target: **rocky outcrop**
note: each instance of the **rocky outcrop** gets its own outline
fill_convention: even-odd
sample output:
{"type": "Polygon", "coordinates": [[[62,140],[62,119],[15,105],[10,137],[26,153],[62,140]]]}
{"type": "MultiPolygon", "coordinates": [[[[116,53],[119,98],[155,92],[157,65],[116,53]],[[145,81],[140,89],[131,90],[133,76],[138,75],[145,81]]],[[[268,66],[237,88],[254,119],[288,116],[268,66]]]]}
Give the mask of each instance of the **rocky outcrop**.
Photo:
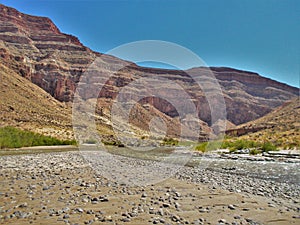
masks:
{"type": "Polygon", "coordinates": [[[62,34],[52,21],[48,18],[34,16],[23,14],[12,8],[0,4],[0,43],[2,55],[0,62],[12,68],[21,75],[41,87],[60,101],[71,101],[74,93],[76,80],[80,76],[82,72],[93,60],[97,55],[81,44],[77,37],[70,35],[62,34]],[[15,60],[15,57],[19,57],[19,60],[15,60]]]}
{"type": "MultiPolygon", "coordinates": [[[[49,18],[28,15],[21,13],[14,9],[0,4],[0,63],[8,67],[40,87],[61,102],[69,102],[73,100],[75,90],[82,75],[96,58],[101,56],[102,65],[100,73],[108,74],[115,65],[125,65],[125,62],[112,56],[97,53],[82,45],[78,38],[61,32],[49,18]]],[[[261,76],[255,73],[226,68],[196,68],[186,71],[146,68],[131,63],[116,73],[111,79],[106,82],[104,87],[100,93],[94,93],[92,87],[86,90],[84,94],[86,99],[100,97],[111,103],[121,90],[133,81],[145,76],[154,78],[161,77],[177,83],[190,97],[197,109],[200,119],[211,126],[210,108],[205,94],[186,73],[191,72],[201,77],[210,69],[217,79],[222,89],[226,105],[227,117],[230,122],[236,124],[241,124],[260,117],[268,113],[285,101],[299,95],[299,89],[261,76]]],[[[171,118],[178,117],[178,113],[172,105],[163,99],[150,97],[141,101],[141,105],[148,103],[171,118]]],[[[165,87],[164,92],[166,99],[176,99],[175,90],[165,87]]],[[[184,107],[185,102],[178,99],[178,103],[184,107]]],[[[108,102],[106,108],[112,107],[108,102]]],[[[101,108],[95,111],[103,111],[101,108]]],[[[208,82],[208,86],[213,84],[208,82]]]]}

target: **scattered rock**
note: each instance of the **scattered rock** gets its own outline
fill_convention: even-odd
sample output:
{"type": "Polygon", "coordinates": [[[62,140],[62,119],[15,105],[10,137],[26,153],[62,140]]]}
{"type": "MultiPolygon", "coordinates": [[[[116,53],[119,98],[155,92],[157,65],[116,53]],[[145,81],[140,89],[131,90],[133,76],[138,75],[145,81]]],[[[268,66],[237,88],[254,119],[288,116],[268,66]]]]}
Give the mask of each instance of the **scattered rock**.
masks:
{"type": "Polygon", "coordinates": [[[63,217],[63,219],[69,219],[70,217],[70,215],[69,214],[65,214],[63,217]]]}
{"type": "Polygon", "coordinates": [[[235,207],[232,205],[228,205],[228,208],[232,210],[235,210],[235,207]]]}
{"type": "Polygon", "coordinates": [[[221,219],[217,222],[222,223],[226,223],[227,221],[225,219],[221,219]]]}

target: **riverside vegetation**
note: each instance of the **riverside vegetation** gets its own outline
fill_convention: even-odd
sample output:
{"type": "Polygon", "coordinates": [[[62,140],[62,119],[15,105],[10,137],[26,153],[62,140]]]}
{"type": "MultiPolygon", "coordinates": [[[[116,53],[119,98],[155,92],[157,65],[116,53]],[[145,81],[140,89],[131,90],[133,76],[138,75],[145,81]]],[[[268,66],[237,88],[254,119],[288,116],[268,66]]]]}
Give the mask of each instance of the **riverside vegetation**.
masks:
{"type": "MultiPolygon", "coordinates": [[[[37,146],[70,145],[77,145],[76,140],[61,140],[54,137],[47,136],[29,131],[23,130],[8,126],[0,128],[0,149],[11,148],[15,148],[37,146]]],[[[238,139],[234,139],[226,136],[224,141],[216,141],[197,143],[199,144],[192,143],[197,151],[206,152],[219,149],[229,149],[230,153],[236,153],[238,150],[249,149],[249,154],[253,154],[253,155],[265,152],[274,151],[278,150],[278,146],[277,146],[271,142],[257,142],[252,140],[238,139]]],[[[171,138],[164,138],[160,144],[160,145],[165,146],[183,146],[187,145],[183,142],[179,142],[177,139],[171,138]]],[[[106,145],[112,145],[122,147],[124,146],[119,142],[114,142],[104,141],[103,143],[106,145]]],[[[92,140],[88,140],[84,143],[95,144],[96,141],[92,140]]]]}
{"type": "Polygon", "coordinates": [[[56,138],[39,134],[29,131],[20,130],[20,129],[8,126],[9,127],[4,127],[0,128],[0,149],[9,148],[14,148],[27,147],[36,146],[57,145],[76,145],[76,141],[74,140],[60,140],[56,138]]]}
{"type": "MultiPolygon", "coordinates": [[[[8,126],[0,128],[0,149],[9,148],[15,148],[36,146],[40,146],[67,145],[76,145],[76,140],[61,140],[56,138],[35,133],[34,132],[21,130],[13,127],[8,126]]],[[[262,143],[249,140],[228,140],[228,139],[222,142],[220,141],[204,142],[196,145],[195,150],[203,152],[219,149],[229,149],[233,153],[239,150],[246,149],[250,149],[250,154],[256,154],[264,152],[273,151],[277,150],[276,146],[269,142],[262,143]]],[[[171,138],[165,138],[161,144],[161,145],[176,146],[181,145],[181,142],[175,139],[171,138]]],[[[105,141],[104,145],[113,145],[120,146],[120,143],[112,142],[114,143],[106,142],[105,141]]],[[[95,143],[90,140],[88,140],[87,143],[95,143]]]]}
{"type": "Polygon", "coordinates": [[[229,149],[232,154],[238,150],[246,149],[250,149],[250,154],[256,154],[264,152],[272,151],[276,151],[277,147],[273,144],[270,142],[257,142],[250,140],[224,140],[223,142],[219,141],[205,142],[199,144],[194,148],[197,150],[203,152],[220,149],[229,149]]]}

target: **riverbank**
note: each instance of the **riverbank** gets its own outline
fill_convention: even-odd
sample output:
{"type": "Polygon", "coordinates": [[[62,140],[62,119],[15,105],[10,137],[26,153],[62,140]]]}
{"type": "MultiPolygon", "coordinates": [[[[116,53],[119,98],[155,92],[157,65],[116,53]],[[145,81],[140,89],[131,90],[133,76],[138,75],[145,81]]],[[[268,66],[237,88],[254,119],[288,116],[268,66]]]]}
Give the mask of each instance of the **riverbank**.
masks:
{"type": "Polygon", "coordinates": [[[55,145],[51,146],[38,146],[24,147],[16,148],[4,149],[0,149],[0,156],[14,155],[29,154],[33,154],[48,153],[57,152],[74,151],[78,150],[78,147],[74,145],[55,145]]]}
{"type": "MultiPolygon", "coordinates": [[[[298,224],[300,220],[299,205],[299,185],[291,184],[259,179],[242,175],[225,173],[199,167],[190,168],[185,166],[175,175],[166,180],[156,184],[144,187],[132,186],[111,181],[97,173],[92,169],[79,152],[54,152],[53,153],[5,156],[0,157],[0,220],[1,224],[153,224],[298,224]]],[[[150,162],[138,159],[130,159],[120,156],[116,156],[124,162],[143,164],[150,162]]],[[[110,165],[115,166],[116,162],[112,161],[110,165]]]]}

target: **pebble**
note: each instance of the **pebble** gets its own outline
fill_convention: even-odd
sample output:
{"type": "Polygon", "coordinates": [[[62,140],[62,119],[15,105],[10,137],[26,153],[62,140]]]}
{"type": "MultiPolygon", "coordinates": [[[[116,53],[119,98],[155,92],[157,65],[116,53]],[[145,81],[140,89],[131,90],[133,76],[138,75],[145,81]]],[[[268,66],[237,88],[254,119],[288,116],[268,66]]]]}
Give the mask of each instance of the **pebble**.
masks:
{"type": "Polygon", "coordinates": [[[149,196],[145,193],[143,193],[141,197],[143,198],[147,198],[145,197],[149,196]]]}
{"type": "Polygon", "coordinates": [[[76,211],[80,213],[83,213],[85,211],[81,208],[77,208],[76,211]]]}
{"type": "Polygon", "coordinates": [[[161,205],[165,208],[169,208],[170,206],[170,204],[168,203],[164,203],[161,205]]]}
{"type": "Polygon", "coordinates": [[[63,219],[69,219],[70,218],[69,214],[65,214],[63,217],[63,219]]]}
{"type": "Polygon", "coordinates": [[[171,217],[172,221],[176,222],[180,221],[180,217],[178,215],[174,215],[171,217]]]}
{"type": "Polygon", "coordinates": [[[161,216],[164,216],[164,211],[161,207],[160,210],[159,208],[157,214],[161,216]]]}
{"type": "Polygon", "coordinates": [[[181,194],[179,192],[175,192],[176,197],[181,197],[181,194]]]}
{"type": "Polygon", "coordinates": [[[221,219],[217,221],[220,223],[224,223],[228,222],[224,219],[221,219]]]}
{"type": "Polygon", "coordinates": [[[122,218],[121,221],[124,222],[130,222],[132,220],[130,218],[124,217],[126,218],[122,218]]]}
{"type": "Polygon", "coordinates": [[[44,186],[42,190],[45,191],[45,190],[49,190],[51,188],[48,186],[44,186]]]}
{"type": "Polygon", "coordinates": [[[108,215],[104,217],[103,222],[109,222],[113,221],[112,216],[110,215],[108,215]]]}
{"type": "Polygon", "coordinates": [[[245,218],[246,222],[251,223],[255,223],[252,219],[248,218],[245,218]]]}
{"type": "Polygon", "coordinates": [[[102,202],[108,202],[109,200],[107,196],[100,196],[99,201],[102,202]]]}
{"type": "Polygon", "coordinates": [[[28,206],[27,202],[22,203],[24,204],[19,205],[20,208],[26,208],[28,206]]]}
{"type": "Polygon", "coordinates": [[[200,213],[205,213],[210,211],[207,209],[202,208],[200,209],[199,210],[200,213]]]}
{"type": "Polygon", "coordinates": [[[228,205],[228,208],[232,210],[235,210],[235,207],[232,205],[228,205]]]}

